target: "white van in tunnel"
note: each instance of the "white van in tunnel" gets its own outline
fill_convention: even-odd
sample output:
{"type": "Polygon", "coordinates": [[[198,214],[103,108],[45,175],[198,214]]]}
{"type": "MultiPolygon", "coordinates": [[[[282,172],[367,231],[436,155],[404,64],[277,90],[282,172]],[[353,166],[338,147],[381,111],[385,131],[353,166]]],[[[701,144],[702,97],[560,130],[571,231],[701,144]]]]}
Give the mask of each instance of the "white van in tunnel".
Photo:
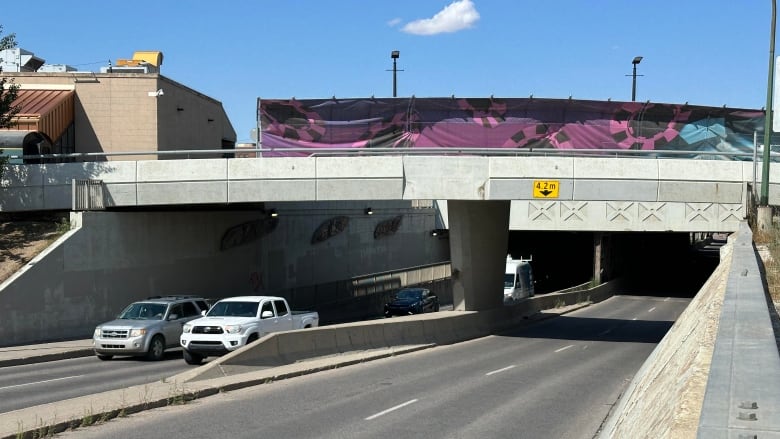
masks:
{"type": "Polygon", "coordinates": [[[509,303],[527,297],[532,297],[534,294],[534,284],[532,267],[530,266],[531,259],[512,259],[511,255],[507,255],[504,282],[504,302],[509,303]]]}

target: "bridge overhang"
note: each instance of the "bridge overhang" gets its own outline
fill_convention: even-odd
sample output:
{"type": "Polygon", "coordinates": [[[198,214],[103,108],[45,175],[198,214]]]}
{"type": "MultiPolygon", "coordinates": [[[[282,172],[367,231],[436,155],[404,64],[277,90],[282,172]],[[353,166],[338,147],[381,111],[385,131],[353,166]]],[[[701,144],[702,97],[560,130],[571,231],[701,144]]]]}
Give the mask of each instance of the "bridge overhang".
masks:
{"type": "MultiPolygon", "coordinates": [[[[752,188],[759,179],[752,162],[713,160],[593,157],[391,156],[354,157],[300,157],[98,162],[10,166],[4,171],[0,211],[84,209],[75,203],[74,190],[77,182],[90,180],[99,182],[101,191],[94,194],[105,208],[191,205],[354,200],[425,200],[512,201],[510,230],[634,231],[734,231],[748,214],[752,188]],[[556,190],[541,190],[546,185],[556,190]]],[[[780,173],[774,167],[770,173],[770,204],[780,204],[780,173]]]]}

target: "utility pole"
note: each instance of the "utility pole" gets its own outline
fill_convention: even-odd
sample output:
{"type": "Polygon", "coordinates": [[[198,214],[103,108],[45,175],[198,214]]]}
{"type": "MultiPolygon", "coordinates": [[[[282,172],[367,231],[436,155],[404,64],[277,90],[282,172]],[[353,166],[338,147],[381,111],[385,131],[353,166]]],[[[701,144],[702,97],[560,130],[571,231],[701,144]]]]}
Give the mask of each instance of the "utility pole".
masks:
{"type": "Polygon", "coordinates": [[[397,97],[397,66],[396,62],[400,55],[400,51],[394,49],[391,53],[391,57],[393,60],[393,70],[392,68],[393,76],[393,97],[397,97]]]}
{"type": "Polygon", "coordinates": [[[633,70],[632,95],[632,101],[636,101],[636,86],[637,70],[637,66],[641,61],[644,58],[641,56],[636,56],[632,61],[633,66],[633,70]]]}

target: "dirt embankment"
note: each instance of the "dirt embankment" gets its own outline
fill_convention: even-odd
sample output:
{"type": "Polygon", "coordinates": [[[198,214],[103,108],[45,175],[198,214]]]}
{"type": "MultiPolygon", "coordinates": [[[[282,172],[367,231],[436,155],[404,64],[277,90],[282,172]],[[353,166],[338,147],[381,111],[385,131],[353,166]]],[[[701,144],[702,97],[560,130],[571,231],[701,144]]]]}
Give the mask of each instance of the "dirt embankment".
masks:
{"type": "Polygon", "coordinates": [[[0,214],[0,282],[3,282],[36,256],[52,242],[69,228],[66,214],[46,214],[0,214]]]}

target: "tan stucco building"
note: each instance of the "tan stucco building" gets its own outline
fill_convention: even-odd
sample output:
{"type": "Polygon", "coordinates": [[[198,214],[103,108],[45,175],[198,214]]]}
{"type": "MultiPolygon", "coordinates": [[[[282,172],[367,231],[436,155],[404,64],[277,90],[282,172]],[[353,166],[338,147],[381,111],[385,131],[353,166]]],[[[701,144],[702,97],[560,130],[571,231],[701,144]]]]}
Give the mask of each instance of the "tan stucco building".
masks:
{"type": "MultiPolygon", "coordinates": [[[[20,109],[14,120],[17,124],[9,130],[41,132],[51,140],[51,153],[106,153],[160,151],[235,149],[236,133],[223,108],[221,102],[165,77],[156,68],[149,73],[127,72],[118,67],[101,73],[85,72],[4,72],[0,74],[21,87],[14,105],[20,109]]],[[[76,160],[121,160],[182,158],[182,156],[156,155],[132,155],[82,156],[76,160]]],[[[192,158],[209,157],[195,154],[192,158]]]]}

